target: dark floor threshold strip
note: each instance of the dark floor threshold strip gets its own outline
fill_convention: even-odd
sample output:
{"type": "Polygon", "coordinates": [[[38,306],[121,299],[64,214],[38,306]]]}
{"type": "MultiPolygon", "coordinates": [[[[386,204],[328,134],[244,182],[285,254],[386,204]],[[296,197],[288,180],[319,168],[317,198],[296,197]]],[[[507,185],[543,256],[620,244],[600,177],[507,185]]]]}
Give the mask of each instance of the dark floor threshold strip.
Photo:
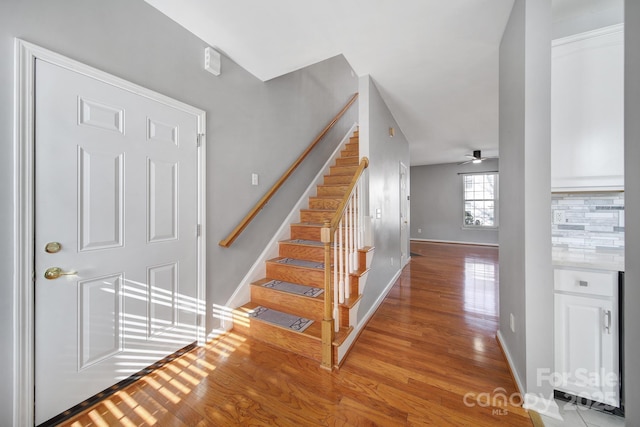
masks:
{"type": "Polygon", "coordinates": [[[45,422],[38,425],[37,427],[46,427],[55,426],[73,417],[88,408],[107,398],[125,387],[158,369],[181,356],[196,347],[196,343],[194,342],[159,361],[104,390],[90,397],[84,401],[45,422]]]}
{"type": "Polygon", "coordinates": [[[563,401],[608,414],[620,417],[624,417],[624,404],[620,408],[595,401],[568,393],[563,392],[558,390],[554,390],[554,399],[563,401]]]}

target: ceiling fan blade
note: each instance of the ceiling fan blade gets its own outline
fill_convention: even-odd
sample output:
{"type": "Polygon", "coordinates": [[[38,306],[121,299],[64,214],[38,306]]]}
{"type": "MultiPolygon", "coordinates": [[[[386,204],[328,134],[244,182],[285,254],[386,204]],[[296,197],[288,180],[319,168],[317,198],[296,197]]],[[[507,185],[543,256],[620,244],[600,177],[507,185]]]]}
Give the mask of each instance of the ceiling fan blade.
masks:
{"type": "Polygon", "coordinates": [[[498,158],[497,156],[493,157],[489,156],[487,157],[483,157],[480,150],[475,150],[474,149],[473,154],[465,154],[465,157],[467,157],[470,159],[468,160],[457,164],[459,165],[463,165],[471,163],[480,163],[485,160],[494,159],[498,158]]]}

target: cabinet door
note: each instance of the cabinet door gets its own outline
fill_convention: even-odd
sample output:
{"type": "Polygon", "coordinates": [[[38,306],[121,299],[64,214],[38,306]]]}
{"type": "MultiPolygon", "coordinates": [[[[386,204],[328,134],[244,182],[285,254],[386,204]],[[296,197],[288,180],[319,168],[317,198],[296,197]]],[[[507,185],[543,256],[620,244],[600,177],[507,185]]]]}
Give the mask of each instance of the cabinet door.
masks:
{"type": "Polygon", "coordinates": [[[596,189],[621,189],[624,184],[624,153],[623,116],[624,86],[623,82],[624,38],[622,27],[613,27],[555,41],[552,49],[551,128],[551,156],[552,188],[559,190],[568,190],[585,187],[596,189]]]}
{"type": "Polygon", "coordinates": [[[575,295],[555,294],[555,301],[555,383],[555,389],[617,407],[619,406],[618,365],[617,314],[613,309],[612,299],[601,299],[575,295]]]}

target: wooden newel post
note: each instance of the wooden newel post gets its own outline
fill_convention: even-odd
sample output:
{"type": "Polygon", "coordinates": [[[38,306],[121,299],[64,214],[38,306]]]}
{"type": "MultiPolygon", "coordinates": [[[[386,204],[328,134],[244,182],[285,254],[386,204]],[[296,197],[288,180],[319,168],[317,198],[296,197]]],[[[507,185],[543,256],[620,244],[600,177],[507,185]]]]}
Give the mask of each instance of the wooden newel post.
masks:
{"type": "Polygon", "coordinates": [[[324,310],[322,324],[322,360],[321,367],[329,370],[333,370],[333,353],[334,325],[332,301],[331,278],[331,226],[329,222],[325,222],[321,232],[321,240],[324,244],[324,310]]]}

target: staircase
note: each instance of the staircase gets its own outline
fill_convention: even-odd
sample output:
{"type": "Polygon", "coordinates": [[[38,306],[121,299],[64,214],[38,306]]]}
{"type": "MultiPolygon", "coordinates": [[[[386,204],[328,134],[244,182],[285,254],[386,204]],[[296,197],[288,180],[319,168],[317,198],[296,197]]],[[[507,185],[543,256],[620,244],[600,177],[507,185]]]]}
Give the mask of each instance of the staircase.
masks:
{"type": "MultiPolygon", "coordinates": [[[[290,239],[279,242],[279,257],[266,261],[266,277],[251,284],[251,301],[234,310],[234,331],[238,332],[322,363],[322,348],[321,325],[324,307],[325,249],[321,239],[321,230],[325,222],[330,221],[343,200],[359,164],[358,131],[355,131],[330,169],[330,174],[324,176],[323,184],[317,186],[317,195],[309,198],[308,209],[300,209],[300,222],[290,225],[290,239]],[[308,319],[313,322],[301,332],[291,328],[275,324],[252,315],[258,307],[269,308],[269,316],[281,317],[288,315],[308,319]]],[[[339,315],[335,321],[337,325],[332,347],[334,365],[339,365],[347,349],[341,348],[357,324],[357,309],[361,299],[373,253],[373,247],[365,247],[358,250],[358,269],[350,274],[349,295],[338,307],[339,315]]],[[[331,272],[332,289],[334,279],[331,272]]]]}

